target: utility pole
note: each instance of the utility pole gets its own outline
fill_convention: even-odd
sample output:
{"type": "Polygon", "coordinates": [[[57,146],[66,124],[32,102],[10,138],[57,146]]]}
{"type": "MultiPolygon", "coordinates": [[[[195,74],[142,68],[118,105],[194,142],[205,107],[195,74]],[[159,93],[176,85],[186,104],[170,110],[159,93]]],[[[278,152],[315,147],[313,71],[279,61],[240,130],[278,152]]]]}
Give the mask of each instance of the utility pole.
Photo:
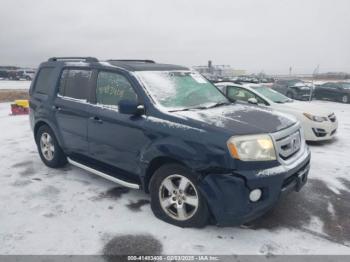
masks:
{"type": "Polygon", "coordinates": [[[312,76],[312,88],[310,94],[309,101],[312,101],[312,96],[314,92],[315,89],[314,80],[315,77],[319,72],[320,65],[318,64],[316,68],[314,70],[312,76]]]}

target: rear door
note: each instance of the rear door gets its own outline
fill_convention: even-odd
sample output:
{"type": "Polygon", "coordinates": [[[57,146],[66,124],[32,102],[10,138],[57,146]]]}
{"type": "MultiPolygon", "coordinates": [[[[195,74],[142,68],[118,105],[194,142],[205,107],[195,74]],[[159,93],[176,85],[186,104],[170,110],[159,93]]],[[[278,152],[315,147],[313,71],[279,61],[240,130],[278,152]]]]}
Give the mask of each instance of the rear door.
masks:
{"type": "Polygon", "coordinates": [[[98,71],[97,76],[96,85],[94,94],[94,98],[96,105],[91,112],[91,117],[88,123],[88,129],[89,151],[93,158],[105,163],[132,173],[137,174],[140,172],[138,163],[140,159],[140,151],[147,142],[147,138],[144,134],[143,126],[147,116],[136,116],[118,113],[118,103],[122,100],[130,100],[139,101],[139,100],[134,88],[124,72],[108,71],[98,71]]]}
{"type": "Polygon", "coordinates": [[[332,99],[330,100],[338,101],[342,101],[342,98],[345,92],[344,93],[344,89],[342,89],[342,84],[340,83],[332,83],[331,88],[330,86],[329,97],[332,99]]]}
{"type": "Polygon", "coordinates": [[[49,95],[52,91],[51,90],[55,88],[55,84],[56,75],[54,67],[41,67],[36,78],[33,82],[31,86],[29,91],[30,97],[30,123],[32,128],[34,128],[35,122],[37,119],[45,119],[46,121],[51,120],[50,114],[51,110],[51,105],[49,102],[49,95]]]}
{"type": "Polygon", "coordinates": [[[88,103],[91,85],[92,73],[91,69],[81,68],[65,68],[62,72],[59,84],[59,90],[54,102],[53,108],[55,112],[55,118],[61,135],[63,140],[64,148],[71,153],[77,153],[87,155],[88,153],[87,128],[89,116],[89,105],[88,103]]]}
{"type": "Polygon", "coordinates": [[[335,100],[336,99],[336,95],[335,90],[336,88],[334,83],[326,83],[321,90],[322,91],[321,93],[321,97],[326,98],[331,100],[335,100]]]}

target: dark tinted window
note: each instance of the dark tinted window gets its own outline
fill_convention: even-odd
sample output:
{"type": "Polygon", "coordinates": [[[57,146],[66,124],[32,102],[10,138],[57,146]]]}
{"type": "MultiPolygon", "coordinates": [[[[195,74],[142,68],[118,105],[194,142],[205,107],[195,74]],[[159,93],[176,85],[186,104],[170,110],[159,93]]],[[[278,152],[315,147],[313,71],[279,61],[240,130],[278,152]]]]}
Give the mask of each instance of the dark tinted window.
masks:
{"type": "Polygon", "coordinates": [[[129,81],[122,75],[117,73],[107,72],[100,72],[97,79],[96,96],[96,100],[98,104],[109,105],[118,105],[120,100],[128,100],[137,101],[137,96],[132,87],[129,81]]]}
{"type": "Polygon", "coordinates": [[[50,81],[54,68],[41,68],[39,72],[38,77],[35,84],[35,89],[34,87],[35,92],[43,94],[48,94],[48,92],[50,85],[50,81]]]}
{"type": "Polygon", "coordinates": [[[59,86],[59,94],[66,97],[70,97],[76,99],[87,100],[89,95],[89,85],[91,78],[92,74],[92,70],[78,69],[65,69],[62,73],[59,86]]]}
{"type": "Polygon", "coordinates": [[[65,84],[67,79],[68,71],[69,70],[63,70],[60,80],[59,85],[59,94],[62,96],[64,96],[65,88],[65,84]]]}

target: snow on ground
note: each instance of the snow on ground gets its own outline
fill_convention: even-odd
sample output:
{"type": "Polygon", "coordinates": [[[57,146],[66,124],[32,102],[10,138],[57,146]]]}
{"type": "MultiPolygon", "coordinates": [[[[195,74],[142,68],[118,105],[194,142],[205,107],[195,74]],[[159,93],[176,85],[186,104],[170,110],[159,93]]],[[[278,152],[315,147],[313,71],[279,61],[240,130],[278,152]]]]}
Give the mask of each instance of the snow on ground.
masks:
{"type": "Polygon", "coordinates": [[[0,80],[0,90],[3,89],[29,89],[31,82],[32,81],[16,81],[0,80]]]}
{"type": "Polygon", "coordinates": [[[312,156],[311,170],[308,183],[300,193],[293,193],[283,198],[273,210],[259,219],[244,227],[226,227],[208,226],[202,229],[183,229],[164,223],[153,216],[149,204],[149,196],[140,191],[123,188],[111,182],[95,176],[70,165],[58,170],[48,168],[41,162],[34,143],[27,116],[9,116],[9,103],[0,103],[0,211],[0,254],[102,254],[106,252],[118,252],[121,248],[125,253],[203,254],[350,254],[350,175],[350,120],[349,105],[327,102],[312,102],[334,110],[340,121],[339,130],[335,141],[310,145],[312,156]]]}

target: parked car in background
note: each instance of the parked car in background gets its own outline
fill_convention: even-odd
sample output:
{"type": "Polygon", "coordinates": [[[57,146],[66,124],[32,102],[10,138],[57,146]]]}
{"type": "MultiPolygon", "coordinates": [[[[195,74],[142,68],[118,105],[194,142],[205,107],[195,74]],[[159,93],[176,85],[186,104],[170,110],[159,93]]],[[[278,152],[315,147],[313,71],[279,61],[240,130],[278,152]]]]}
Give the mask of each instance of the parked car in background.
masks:
{"type": "Polygon", "coordinates": [[[20,80],[19,74],[18,74],[17,70],[9,70],[7,71],[8,75],[7,79],[10,80],[20,80]]]}
{"type": "Polygon", "coordinates": [[[258,217],[274,206],[282,194],[300,190],[306,182],[310,166],[310,152],[303,138],[300,123],[293,117],[240,103],[231,103],[217,88],[198,73],[182,66],[155,63],[149,60],[110,60],[101,62],[95,58],[52,58],[42,63],[30,88],[30,122],[41,159],[48,166],[54,168],[62,167],[68,162],[95,174],[127,187],[144,190],[151,195],[151,208],[156,217],[181,227],[203,227],[210,221],[220,225],[237,225],[258,217]]]}
{"type": "Polygon", "coordinates": [[[8,79],[9,75],[7,71],[8,70],[0,70],[0,79],[8,79]]]}
{"type": "Polygon", "coordinates": [[[35,70],[25,69],[24,70],[20,69],[22,70],[17,70],[17,74],[19,79],[22,79],[30,81],[34,78],[35,72],[35,70]]]}
{"type": "Polygon", "coordinates": [[[348,82],[329,82],[324,84],[316,86],[315,90],[314,91],[314,98],[319,99],[324,99],[345,103],[350,103],[350,83],[348,82]]]}
{"type": "Polygon", "coordinates": [[[280,79],[281,80],[276,80],[274,84],[272,86],[273,89],[286,96],[292,99],[301,100],[305,100],[303,101],[309,100],[312,98],[312,94],[313,90],[312,85],[301,80],[297,79],[288,80],[280,79]]]}
{"type": "Polygon", "coordinates": [[[274,109],[286,113],[293,115],[299,120],[303,128],[305,139],[308,141],[313,141],[328,140],[333,138],[336,132],[338,125],[337,118],[333,112],[320,107],[308,102],[295,101],[266,86],[250,84],[251,85],[239,85],[229,82],[224,83],[216,83],[217,86],[229,99],[242,101],[247,103],[256,104],[274,109]]]}

